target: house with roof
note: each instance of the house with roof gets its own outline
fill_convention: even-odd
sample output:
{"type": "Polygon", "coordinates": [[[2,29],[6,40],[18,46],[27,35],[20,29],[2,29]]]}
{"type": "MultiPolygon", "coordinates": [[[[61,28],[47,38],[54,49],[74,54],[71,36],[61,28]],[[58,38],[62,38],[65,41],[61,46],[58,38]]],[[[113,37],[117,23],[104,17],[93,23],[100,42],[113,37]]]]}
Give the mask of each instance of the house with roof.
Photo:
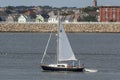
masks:
{"type": "Polygon", "coordinates": [[[58,21],[58,16],[51,16],[48,18],[48,22],[51,23],[57,23],[58,21]]]}
{"type": "Polygon", "coordinates": [[[80,20],[80,15],[74,15],[73,20],[73,22],[79,22],[80,20]]]}
{"type": "Polygon", "coordinates": [[[17,14],[9,14],[6,19],[6,22],[17,22],[17,19],[19,15],[17,14]]]}
{"type": "Polygon", "coordinates": [[[6,22],[14,22],[14,17],[12,15],[8,15],[6,19],[6,22]]]}
{"type": "Polygon", "coordinates": [[[78,22],[80,19],[80,11],[79,10],[75,10],[74,17],[73,18],[73,22],[78,22]]]}
{"type": "Polygon", "coordinates": [[[39,14],[40,15],[36,15],[36,22],[44,22],[44,17],[39,14]]]}
{"type": "Polygon", "coordinates": [[[55,16],[55,15],[54,11],[51,11],[47,14],[50,16],[55,16]]]}
{"type": "Polygon", "coordinates": [[[68,15],[67,17],[66,15],[65,21],[66,23],[70,22],[74,22],[73,21],[74,16],[72,15],[68,15]]]}
{"type": "Polygon", "coordinates": [[[65,22],[65,16],[60,16],[61,21],[64,22],[65,22]]]}
{"type": "Polygon", "coordinates": [[[27,16],[21,14],[18,18],[18,23],[22,23],[31,22],[31,18],[27,16]]]}

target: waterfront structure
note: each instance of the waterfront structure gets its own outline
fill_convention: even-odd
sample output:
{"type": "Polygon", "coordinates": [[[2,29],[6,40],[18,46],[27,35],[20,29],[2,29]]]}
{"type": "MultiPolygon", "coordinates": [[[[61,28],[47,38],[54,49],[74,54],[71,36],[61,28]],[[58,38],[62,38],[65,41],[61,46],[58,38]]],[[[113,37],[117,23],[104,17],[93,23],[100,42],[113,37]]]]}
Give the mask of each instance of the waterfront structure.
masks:
{"type": "Polygon", "coordinates": [[[100,22],[120,22],[120,6],[102,6],[99,8],[100,14],[100,22]]]}

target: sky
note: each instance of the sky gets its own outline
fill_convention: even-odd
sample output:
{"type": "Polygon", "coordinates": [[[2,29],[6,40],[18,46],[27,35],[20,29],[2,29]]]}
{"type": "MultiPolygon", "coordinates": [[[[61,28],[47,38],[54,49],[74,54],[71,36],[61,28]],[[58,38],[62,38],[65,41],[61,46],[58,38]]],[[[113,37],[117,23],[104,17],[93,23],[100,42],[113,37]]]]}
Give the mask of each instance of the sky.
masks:
{"type": "MultiPolygon", "coordinates": [[[[52,7],[79,7],[77,8],[91,6],[93,5],[93,0],[0,0],[0,7],[11,6],[47,6],[48,5],[52,7]]],[[[120,0],[97,0],[98,2],[98,6],[120,6],[120,0]]]]}

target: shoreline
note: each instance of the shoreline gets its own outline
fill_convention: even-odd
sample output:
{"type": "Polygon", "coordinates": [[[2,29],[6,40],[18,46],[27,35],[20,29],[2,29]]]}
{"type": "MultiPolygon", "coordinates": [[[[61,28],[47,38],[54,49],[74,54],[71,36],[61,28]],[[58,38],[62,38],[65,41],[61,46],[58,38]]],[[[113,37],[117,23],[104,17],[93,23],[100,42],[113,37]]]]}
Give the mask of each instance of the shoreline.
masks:
{"type": "MultiPolygon", "coordinates": [[[[71,33],[120,33],[120,22],[78,22],[74,23],[63,23],[63,25],[65,29],[66,32],[71,33]]],[[[57,30],[57,23],[12,23],[2,22],[4,23],[0,23],[0,32],[17,32],[15,33],[20,32],[26,32],[26,33],[30,32],[37,33],[35,32],[40,33],[48,33],[52,31],[52,32],[56,32],[57,30]]]]}

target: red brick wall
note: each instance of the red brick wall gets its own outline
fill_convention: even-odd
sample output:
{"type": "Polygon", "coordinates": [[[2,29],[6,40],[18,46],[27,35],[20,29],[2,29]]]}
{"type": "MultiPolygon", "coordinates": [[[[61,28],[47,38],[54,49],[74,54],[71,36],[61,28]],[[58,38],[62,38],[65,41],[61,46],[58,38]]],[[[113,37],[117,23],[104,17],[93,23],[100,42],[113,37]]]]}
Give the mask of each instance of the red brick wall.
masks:
{"type": "Polygon", "coordinates": [[[103,22],[108,22],[112,21],[116,22],[120,22],[120,6],[103,6],[101,7],[100,8],[100,21],[103,22]]]}

